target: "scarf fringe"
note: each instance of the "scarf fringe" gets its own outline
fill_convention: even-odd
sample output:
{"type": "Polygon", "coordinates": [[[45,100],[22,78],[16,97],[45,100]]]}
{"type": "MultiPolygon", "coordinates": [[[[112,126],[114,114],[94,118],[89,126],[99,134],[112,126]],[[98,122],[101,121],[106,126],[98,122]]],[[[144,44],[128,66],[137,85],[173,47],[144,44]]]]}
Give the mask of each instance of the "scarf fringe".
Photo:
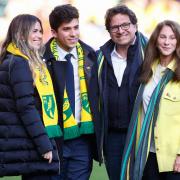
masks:
{"type": "Polygon", "coordinates": [[[51,126],[46,126],[45,128],[49,138],[60,137],[62,136],[62,132],[60,126],[58,125],[53,125],[51,126]]]}
{"type": "Polygon", "coordinates": [[[77,125],[72,127],[66,128],[64,130],[64,140],[67,140],[76,138],[82,135],[83,134],[93,134],[94,132],[94,126],[92,122],[85,122],[81,123],[81,125],[79,128],[77,125]]]}
{"type": "Polygon", "coordinates": [[[93,122],[83,122],[82,124],[81,122],[80,130],[80,134],[90,134],[94,133],[94,127],[93,122]]]}
{"type": "Polygon", "coordinates": [[[79,128],[76,124],[76,126],[73,126],[68,128],[64,128],[64,140],[74,139],[75,138],[80,136],[79,128]]]}

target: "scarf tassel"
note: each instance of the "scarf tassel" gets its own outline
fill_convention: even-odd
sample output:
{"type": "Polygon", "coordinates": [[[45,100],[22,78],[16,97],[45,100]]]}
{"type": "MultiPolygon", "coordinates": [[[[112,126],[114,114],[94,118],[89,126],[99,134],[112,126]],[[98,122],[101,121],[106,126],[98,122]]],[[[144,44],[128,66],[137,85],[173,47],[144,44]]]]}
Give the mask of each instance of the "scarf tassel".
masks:
{"type": "Polygon", "coordinates": [[[60,137],[62,136],[62,132],[60,126],[58,125],[52,125],[50,126],[46,126],[45,129],[47,133],[49,138],[60,137]]]}

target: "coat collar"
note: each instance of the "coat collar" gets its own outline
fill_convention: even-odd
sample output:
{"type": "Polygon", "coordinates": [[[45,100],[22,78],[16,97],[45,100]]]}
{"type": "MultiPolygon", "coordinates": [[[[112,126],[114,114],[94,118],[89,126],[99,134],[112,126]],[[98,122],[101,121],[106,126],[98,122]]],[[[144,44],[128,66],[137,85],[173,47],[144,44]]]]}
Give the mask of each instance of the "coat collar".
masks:
{"type": "MultiPolygon", "coordinates": [[[[136,34],[136,39],[134,43],[134,44],[131,45],[128,50],[127,61],[131,60],[131,67],[129,81],[129,85],[131,85],[134,79],[135,75],[143,61],[142,51],[140,37],[138,31],[136,34]]],[[[104,62],[104,63],[108,62],[111,66],[112,65],[111,56],[111,52],[113,51],[115,44],[111,39],[110,40],[106,42],[103,46],[100,47],[100,49],[103,53],[106,62],[104,62]]]]}

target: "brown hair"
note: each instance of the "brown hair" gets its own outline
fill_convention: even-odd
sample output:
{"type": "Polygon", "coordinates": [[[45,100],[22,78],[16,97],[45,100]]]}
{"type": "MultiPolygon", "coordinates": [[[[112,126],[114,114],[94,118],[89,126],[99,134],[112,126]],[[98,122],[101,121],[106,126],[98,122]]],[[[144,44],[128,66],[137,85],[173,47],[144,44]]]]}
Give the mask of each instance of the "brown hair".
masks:
{"type": "Polygon", "coordinates": [[[57,30],[62,23],[68,23],[72,21],[74,19],[79,19],[79,14],[78,9],[70,4],[66,4],[64,5],[56,6],[52,11],[49,16],[49,21],[51,28],[52,29],[56,31],[57,31],[57,30]]]}
{"type": "Polygon", "coordinates": [[[133,25],[137,24],[137,18],[134,12],[126,6],[124,5],[118,5],[116,6],[111,8],[107,10],[105,17],[105,25],[107,30],[109,31],[111,22],[111,20],[115,15],[120,14],[126,15],[128,16],[130,20],[133,25]]]}
{"type": "Polygon", "coordinates": [[[180,81],[180,25],[176,22],[170,20],[166,20],[158,24],[150,37],[150,38],[147,45],[145,53],[144,62],[142,68],[142,72],[140,78],[140,82],[145,83],[147,83],[151,77],[152,75],[152,66],[155,61],[160,57],[160,53],[156,45],[157,44],[157,40],[160,32],[164,26],[168,26],[171,28],[175,35],[175,37],[177,41],[176,49],[173,55],[174,58],[176,62],[175,73],[173,79],[173,81],[180,81]]]}

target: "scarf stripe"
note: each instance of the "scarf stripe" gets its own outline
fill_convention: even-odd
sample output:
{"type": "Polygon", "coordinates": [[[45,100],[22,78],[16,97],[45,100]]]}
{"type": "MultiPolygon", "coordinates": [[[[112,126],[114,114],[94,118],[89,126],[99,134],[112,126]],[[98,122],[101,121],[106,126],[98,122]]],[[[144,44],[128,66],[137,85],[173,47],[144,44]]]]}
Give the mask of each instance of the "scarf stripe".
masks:
{"type": "MultiPolygon", "coordinates": [[[[94,126],[92,120],[92,116],[89,102],[88,97],[86,84],[84,70],[84,55],[83,50],[80,44],[81,43],[77,43],[76,48],[77,48],[78,58],[78,70],[80,85],[81,108],[81,122],[80,127],[77,123],[71,109],[70,104],[67,93],[66,89],[65,87],[64,94],[63,112],[64,132],[64,138],[65,140],[70,139],[74,139],[72,138],[78,137],[82,134],[90,134],[94,133],[94,126]]],[[[59,58],[59,54],[57,48],[57,43],[55,39],[53,39],[50,45],[51,51],[57,61],[59,58]]]]}
{"type": "MultiPolygon", "coordinates": [[[[134,117],[137,113],[138,114],[139,107],[141,103],[143,91],[144,91],[144,87],[142,84],[139,89],[137,94],[139,95],[136,98],[134,107],[131,119],[136,119],[133,121],[131,120],[129,126],[126,141],[130,143],[127,144],[126,142],[124,149],[125,154],[123,156],[123,161],[122,168],[121,173],[122,171],[120,179],[122,180],[126,180],[124,178],[127,167],[128,166],[124,166],[129,163],[128,162],[129,159],[128,159],[134,144],[133,144],[136,137],[137,129],[136,129],[138,122],[138,116],[134,117]],[[133,133],[128,133],[131,132],[133,133]]],[[[133,157],[130,158],[134,159],[133,157]]]]}
{"type": "MultiPolygon", "coordinates": [[[[41,100],[42,108],[42,112],[43,120],[47,133],[50,138],[62,136],[62,132],[59,125],[58,124],[58,115],[56,102],[54,92],[52,81],[49,73],[45,65],[44,68],[44,73],[42,77],[42,73],[41,75],[39,68],[36,68],[35,71],[36,76],[35,81],[35,85],[36,87],[41,100]]],[[[29,60],[29,58],[20,51],[14,44],[10,43],[8,47],[7,46],[7,51],[13,54],[13,55],[17,55],[22,57],[27,60],[29,60]]]]}

